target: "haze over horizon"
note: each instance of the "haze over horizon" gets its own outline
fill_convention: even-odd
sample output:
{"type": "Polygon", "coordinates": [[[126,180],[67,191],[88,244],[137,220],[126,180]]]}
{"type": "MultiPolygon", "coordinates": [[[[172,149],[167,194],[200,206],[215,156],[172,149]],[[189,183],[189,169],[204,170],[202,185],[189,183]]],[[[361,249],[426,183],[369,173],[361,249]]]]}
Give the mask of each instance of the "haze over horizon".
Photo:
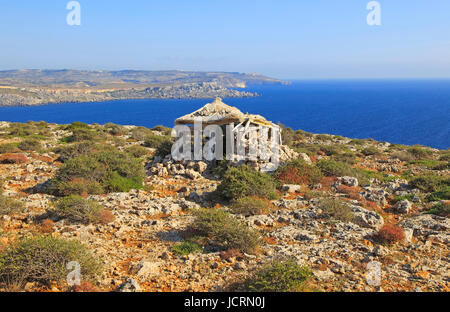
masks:
{"type": "Polygon", "coordinates": [[[126,3],[106,0],[90,1],[81,0],[81,26],[67,26],[67,0],[31,2],[19,0],[1,3],[0,26],[3,30],[0,42],[0,70],[36,68],[36,69],[135,70],[160,70],[215,71],[257,73],[281,79],[415,78],[450,78],[450,21],[448,17],[450,1],[438,0],[428,3],[417,0],[380,1],[382,15],[381,26],[369,26],[366,22],[368,0],[342,1],[325,0],[305,2],[290,0],[275,2],[267,0],[215,2],[170,0],[162,2],[137,0],[126,3]]]}

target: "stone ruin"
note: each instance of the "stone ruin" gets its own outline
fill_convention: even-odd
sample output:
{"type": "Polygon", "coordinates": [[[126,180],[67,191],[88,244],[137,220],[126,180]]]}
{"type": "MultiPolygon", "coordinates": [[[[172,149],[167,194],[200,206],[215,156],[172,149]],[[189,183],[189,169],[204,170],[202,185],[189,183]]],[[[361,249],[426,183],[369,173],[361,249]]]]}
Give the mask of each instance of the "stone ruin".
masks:
{"type": "MultiPolygon", "coordinates": [[[[301,157],[308,162],[312,162],[307,155],[297,153],[287,146],[282,145],[281,132],[282,130],[280,126],[271,122],[259,115],[243,113],[238,109],[223,103],[221,98],[216,98],[213,102],[208,104],[196,111],[175,120],[175,127],[182,125],[189,127],[192,137],[195,124],[201,122],[203,129],[211,125],[221,126],[224,145],[224,158],[231,165],[240,166],[238,165],[246,164],[258,170],[265,171],[274,171],[281,164],[292,159],[301,157]],[[262,152],[256,145],[265,140],[268,147],[262,152]],[[278,158],[274,167],[274,157],[278,158]],[[250,152],[258,150],[256,154],[250,152]],[[224,142],[233,142],[231,145],[224,142]],[[236,152],[240,148],[240,153],[236,152]],[[261,133],[264,130],[265,134],[261,133]]],[[[208,169],[217,165],[217,160],[207,160],[203,158],[200,160],[174,160],[171,154],[163,158],[157,156],[150,165],[148,169],[150,174],[162,177],[170,175],[177,175],[186,176],[192,179],[198,178],[208,169]]],[[[211,152],[214,153],[214,146],[211,152]]]]}

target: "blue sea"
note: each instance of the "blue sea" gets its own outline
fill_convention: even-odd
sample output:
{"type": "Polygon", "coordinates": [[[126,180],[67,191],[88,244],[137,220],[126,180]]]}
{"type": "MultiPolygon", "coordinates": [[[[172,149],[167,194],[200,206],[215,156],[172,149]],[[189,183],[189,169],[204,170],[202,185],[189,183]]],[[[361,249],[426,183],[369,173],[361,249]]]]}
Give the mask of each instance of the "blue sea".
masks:
{"type": "MultiPolygon", "coordinates": [[[[315,81],[295,81],[289,86],[250,86],[248,90],[258,92],[262,96],[254,98],[223,99],[225,103],[237,107],[243,111],[262,115],[271,121],[280,122],[294,129],[302,129],[309,132],[334,134],[354,138],[372,138],[376,140],[409,145],[419,144],[447,150],[450,146],[450,80],[317,80],[315,81]]],[[[124,100],[95,103],[73,103],[25,107],[0,107],[0,120],[21,122],[42,120],[55,123],[70,123],[74,121],[103,124],[109,122],[126,125],[138,125],[150,127],[157,125],[173,126],[174,120],[201,107],[210,100],[124,100]]]]}

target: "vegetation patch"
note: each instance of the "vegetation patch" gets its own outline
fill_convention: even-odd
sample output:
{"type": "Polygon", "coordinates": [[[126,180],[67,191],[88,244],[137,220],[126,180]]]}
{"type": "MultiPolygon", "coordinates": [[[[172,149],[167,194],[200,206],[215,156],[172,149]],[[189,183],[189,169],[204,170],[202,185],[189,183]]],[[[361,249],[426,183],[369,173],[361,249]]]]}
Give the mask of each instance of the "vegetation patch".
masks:
{"type": "Polygon", "coordinates": [[[397,242],[402,241],[405,239],[405,234],[402,228],[396,225],[390,224],[384,224],[382,228],[379,230],[375,236],[376,240],[382,243],[387,243],[389,244],[397,242]]]}
{"type": "Polygon", "coordinates": [[[194,242],[188,241],[185,242],[176,244],[172,247],[172,252],[180,256],[185,256],[189,254],[202,251],[202,250],[201,246],[194,242]]]}
{"type": "Polygon", "coordinates": [[[254,215],[259,215],[267,213],[269,209],[270,205],[270,201],[266,199],[261,198],[254,196],[247,196],[233,201],[231,207],[232,211],[237,214],[242,214],[247,216],[254,215]]]}
{"type": "Polygon", "coordinates": [[[305,266],[301,266],[294,260],[276,260],[264,266],[255,273],[247,282],[247,287],[249,291],[254,292],[298,292],[305,291],[305,285],[307,281],[312,275],[311,270],[305,266]]]}
{"type": "Polygon", "coordinates": [[[193,211],[196,219],[192,226],[193,229],[196,234],[207,238],[215,245],[225,250],[230,249],[236,249],[242,252],[253,253],[260,243],[260,238],[258,234],[247,226],[239,221],[227,212],[220,209],[201,209],[193,211]]]}
{"type": "Polygon", "coordinates": [[[349,222],[353,220],[354,219],[354,215],[350,207],[346,204],[337,199],[325,199],[323,200],[322,200],[319,206],[322,211],[329,216],[337,220],[339,220],[345,222],[349,222]]]}
{"type": "Polygon", "coordinates": [[[111,213],[106,212],[99,204],[94,201],[86,199],[80,196],[76,195],[72,195],[61,199],[56,202],[55,207],[53,211],[58,217],[66,219],[74,223],[81,223],[85,224],[96,223],[109,223],[111,213]]]}
{"type": "Polygon", "coordinates": [[[126,192],[132,189],[142,189],[143,178],[145,177],[143,165],[140,160],[132,157],[128,154],[112,148],[90,154],[89,156],[83,155],[67,160],[57,171],[49,186],[49,192],[59,196],[67,196],[73,194],[83,195],[84,194],[100,194],[106,192],[126,192]]]}
{"type": "Polygon", "coordinates": [[[67,276],[70,272],[67,268],[67,264],[74,261],[79,263],[83,280],[95,281],[101,272],[102,264],[80,242],[47,236],[38,236],[30,238],[24,238],[6,248],[0,255],[0,282],[6,285],[18,285],[22,287],[28,282],[37,282],[49,286],[51,282],[62,282],[66,280],[67,276]]]}
{"type": "Polygon", "coordinates": [[[1,194],[0,195],[0,216],[13,214],[14,213],[19,213],[23,211],[25,207],[23,203],[19,201],[11,199],[1,194]]]}
{"type": "Polygon", "coordinates": [[[308,164],[305,161],[298,159],[292,161],[287,164],[280,167],[275,174],[277,181],[281,183],[290,184],[298,184],[300,185],[304,184],[311,185],[319,183],[323,175],[320,169],[308,164]]]}

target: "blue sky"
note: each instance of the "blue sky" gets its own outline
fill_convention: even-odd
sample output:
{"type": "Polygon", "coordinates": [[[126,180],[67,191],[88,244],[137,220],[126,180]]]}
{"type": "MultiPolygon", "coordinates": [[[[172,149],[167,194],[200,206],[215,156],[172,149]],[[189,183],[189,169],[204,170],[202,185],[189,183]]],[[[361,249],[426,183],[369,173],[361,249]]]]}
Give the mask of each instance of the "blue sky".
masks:
{"type": "Polygon", "coordinates": [[[81,0],[81,26],[67,26],[66,21],[68,1],[62,0],[0,0],[0,69],[38,68],[55,69],[63,68],[84,69],[141,69],[154,70],[165,69],[255,72],[286,79],[305,78],[450,78],[450,0],[379,0],[382,11],[382,26],[368,26],[366,22],[368,0],[188,0],[131,0],[127,1],[81,0]]]}

